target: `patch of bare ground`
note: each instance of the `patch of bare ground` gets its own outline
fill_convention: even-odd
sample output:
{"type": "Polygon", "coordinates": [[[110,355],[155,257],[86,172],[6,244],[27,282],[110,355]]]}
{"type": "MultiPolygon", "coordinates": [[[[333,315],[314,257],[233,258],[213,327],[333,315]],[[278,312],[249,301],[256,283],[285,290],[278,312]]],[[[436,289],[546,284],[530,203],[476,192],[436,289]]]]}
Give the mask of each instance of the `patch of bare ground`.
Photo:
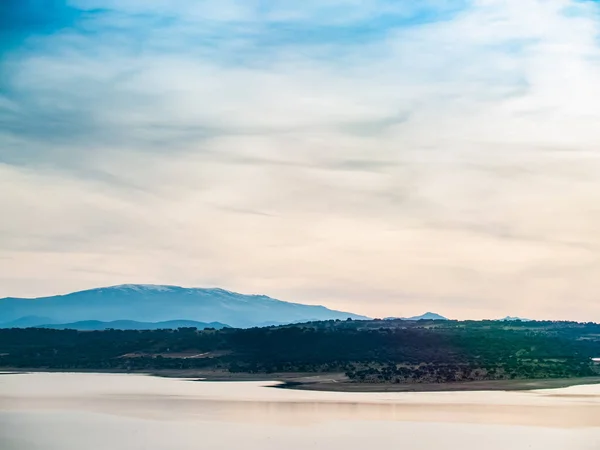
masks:
{"type": "Polygon", "coordinates": [[[341,379],[324,380],[298,379],[286,381],[277,387],[293,389],[325,391],[352,392],[441,392],[464,391],[515,391],[549,389],[556,389],[579,385],[600,384],[600,377],[586,377],[582,378],[521,380],[499,380],[444,383],[409,383],[405,384],[371,383],[359,383],[341,379]]]}

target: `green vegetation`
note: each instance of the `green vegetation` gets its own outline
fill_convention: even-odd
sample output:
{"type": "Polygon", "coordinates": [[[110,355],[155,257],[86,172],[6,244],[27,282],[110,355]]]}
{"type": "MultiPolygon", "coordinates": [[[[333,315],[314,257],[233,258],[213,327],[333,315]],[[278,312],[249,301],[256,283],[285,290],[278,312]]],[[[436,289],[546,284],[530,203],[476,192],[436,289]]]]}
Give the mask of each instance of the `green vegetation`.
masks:
{"type": "Polygon", "coordinates": [[[592,376],[600,373],[599,366],[590,360],[600,355],[600,324],[566,322],[424,321],[414,322],[397,320],[315,322],[286,326],[248,329],[198,330],[191,328],[172,330],[127,330],[85,331],[38,329],[0,329],[0,367],[72,370],[77,369],[101,370],[221,369],[233,372],[260,373],[283,372],[345,372],[351,380],[376,383],[439,383],[474,380],[557,378],[592,376]]]}

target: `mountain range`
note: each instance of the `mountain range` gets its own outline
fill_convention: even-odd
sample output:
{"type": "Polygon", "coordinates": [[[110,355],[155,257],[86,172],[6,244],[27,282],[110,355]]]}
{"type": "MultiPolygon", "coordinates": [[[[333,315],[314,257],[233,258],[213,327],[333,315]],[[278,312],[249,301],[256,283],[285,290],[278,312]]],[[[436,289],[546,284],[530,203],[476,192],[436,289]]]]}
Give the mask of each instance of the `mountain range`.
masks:
{"type": "Polygon", "coordinates": [[[221,325],[242,328],[321,320],[340,319],[368,319],[364,316],[330,309],[325,307],[286,302],[262,295],[245,295],[217,288],[185,288],[177,286],[128,284],[80,291],[68,294],[30,299],[20,298],[0,298],[0,327],[31,327],[35,326],[60,327],[83,321],[97,321],[101,323],[84,326],[115,327],[101,322],[125,321],[142,322],[144,327],[167,321],[179,321],[183,317],[188,321],[200,322],[216,328],[211,322],[217,322],[221,325]]]}
{"type": "Polygon", "coordinates": [[[177,320],[158,322],[141,322],[129,320],[119,320],[106,322],[93,320],[61,324],[45,324],[35,326],[38,328],[61,329],[70,329],[86,331],[114,329],[119,330],[152,330],[167,329],[190,328],[204,329],[209,328],[219,329],[226,328],[230,328],[228,325],[217,322],[208,323],[188,320],[177,320]]]}
{"type": "Polygon", "coordinates": [[[507,316],[501,319],[497,319],[497,321],[511,322],[514,321],[528,322],[532,322],[534,320],[524,318],[509,316],[507,316]]]}
{"type": "Polygon", "coordinates": [[[426,312],[426,313],[418,316],[406,317],[389,317],[384,319],[387,320],[407,320],[411,321],[428,320],[449,320],[449,319],[436,313],[430,312],[426,312]]]}

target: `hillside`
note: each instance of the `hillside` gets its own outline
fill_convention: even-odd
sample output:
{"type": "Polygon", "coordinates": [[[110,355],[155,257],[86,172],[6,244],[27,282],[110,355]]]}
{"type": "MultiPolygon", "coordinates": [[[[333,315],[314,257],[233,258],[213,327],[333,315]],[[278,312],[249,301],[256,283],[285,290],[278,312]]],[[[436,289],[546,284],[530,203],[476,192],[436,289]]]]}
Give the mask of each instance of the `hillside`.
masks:
{"type": "Polygon", "coordinates": [[[317,373],[344,372],[351,381],[374,383],[443,383],[465,381],[564,378],[594,376],[600,372],[598,364],[593,360],[600,356],[600,325],[565,322],[514,322],[482,321],[478,322],[382,320],[364,321],[325,321],[266,328],[210,330],[200,331],[193,328],[181,328],[177,330],[131,331],[86,331],[39,329],[0,329],[0,367],[46,368],[51,369],[121,370],[206,369],[222,370],[234,373],[311,372],[317,373]],[[187,358],[179,355],[196,355],[201,357],[187,358]]]}
{"type": "Polygon", "coordinates": [[[318,320],[341,319],[365,319],[365,317],[350,313],[332,310],[324,307],[285,302],[262,295],[246,295],[215,288],[186,288],[175,286],[137,285],[122,285],[110,287],[92,289],[64,295],[32,299],[12,298],[0,299],[0,316],[3,322],[12,322],[21,320],[28,326],[37,326],[58,323],[68,323],[93,320],[102,321],[129,320],[143,322],[159,322],[182,319],[203,322],[218,322],[235,327],[248,327],[318,320]],[[36,322],[35,315],[41,318],[36,322]]]}

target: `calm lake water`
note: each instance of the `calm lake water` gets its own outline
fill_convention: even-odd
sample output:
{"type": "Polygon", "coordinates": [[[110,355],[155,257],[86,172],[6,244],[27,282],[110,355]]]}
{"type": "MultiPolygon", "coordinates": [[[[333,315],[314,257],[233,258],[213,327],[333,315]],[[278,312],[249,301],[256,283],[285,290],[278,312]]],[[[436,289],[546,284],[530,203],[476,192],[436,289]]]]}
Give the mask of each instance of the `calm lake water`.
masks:
{"type": "Polygon", "coordinates": [[[239,382],[213,383],[135,375],[42,373],[0,375],[0,450],[153,450],[242,449],[246,450],[363,449],[376,446],[406,450],[452,449],[469,450],[543,449],[600,450],[600,386],[581,386],[557,390],[517,392],[389,393],[351,393],[296,391],[268,387],[269,383],[239,382]]]}

